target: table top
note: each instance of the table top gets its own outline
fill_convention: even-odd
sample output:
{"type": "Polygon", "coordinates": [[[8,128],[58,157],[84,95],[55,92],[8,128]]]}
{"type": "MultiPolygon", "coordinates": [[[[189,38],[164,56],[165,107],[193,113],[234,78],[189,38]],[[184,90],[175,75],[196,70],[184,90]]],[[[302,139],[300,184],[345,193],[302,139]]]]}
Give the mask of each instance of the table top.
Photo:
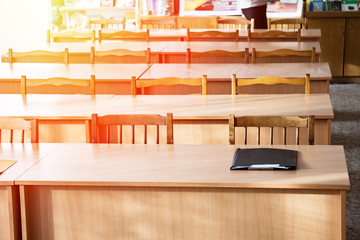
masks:
{"type": "Polygon", "coordinates": [[[247,64],[231,63],[221,64],[214,63],[212,64],[153,64],[139,79],[153,79],[165,77],[174,76],[181,78],[192,78],[201,77],[204,73],[210,81],[213,79],[231,81],[231,74],[235,74],[240,78],[253,78],[265,76],[295,77],[304,77],[306,73],[310,73],[311,80],[331,80],[332,78],[330,68],[328,63],[265,63],[247,64]]]}
{"type": "Polygon", "coordinates": [[[268,41],[264,42],[208,42],[194,41],[192,42],[168,42],[165,47],[162,51],[162,53],[185,53],[187,48],[189,48],[193,51],[198,51],[198,52],[214,50],[239,51],[243,51],[247,48],[249,48],[251,56],[251,49],[254,48],[259,51],[268,51],[280,49],[306,50],[311,50],[314,46],[316,49],[316,55],[321,53],[320,42],[272,42],[268,41]]]}
{"type": "Polygon", "coordinates": [[[160,114],[164,115],[169,112],[173,113],[175,119],[228,119],[229,114],[242,115],[292,116],[304,116],[313,115],[318,119],[333,119],[334,115],[330,99],[328,94],[272,94],[236,95],[237,96],[228,95],[139,95],[135,97],[128,95],[97,95],[93,97],[89,95],[45,94],[28,94],[25,99],[19,94],[0,94],[0,116],[13,117],[37,117],[40,119],[90,119],[91,113],[97,113],[101,115],[110,114],[160,114]]]}
{"type": "Polygon", "coordinates": [[[288,116],[306,116],[313,115],[319,119],[333,119],[334,114],[332,108],[331,102],[328,94],[265,94],[263,95],[257,94],[251,95],[208,95],[204,96],[200,95],[138,95],[134,97],[123,95],[115,95],[100,108],[98,112],[100,115],[121,113],[126,114],[160,114],[173,113],[175,119],[228,119],[229,114],[234,114],[238,116],[247,115],[288,116]]]}
{"type": "Polygon", "coordinates": [[[0,185],[14,185],[14,180],[30,168],[51,150],[56,144],[32,144],[28,143],[24,144],[10,144],[2,143],[0,146],[0,160],[17,160],[17,162],[1,174],[0,175],[0,185]]]}
{"type": "Polygon", "coordinates": [[[58,144],[50,153],[45,156],[30,169],[17,179],[15,183],[19,185],[49,185],[106,186],[136,186],[159,187],[195,187],[252,188],[297,189],[329,189],[344,190],[349,189],[350,184],[343,147],[331,145],[319,146],[274,146],[272,147],[299,150],[298,166],[297,170],[289,171],[230,171],[230,167],[236,147],[249,148],[253,146],[205,145],[150,145],[74,144],[58,144]]]}
{"type": "Polygon", "coordinates": [[[5,63],[0,63],[0,79],[12,80],[20,81],[22,75],[26,75],[27,78],[34,78],[38,79],[54,77],[60,77],[76,79],[89,79],[91,75],[95,75],[95,79],[110,80],[125,80],[130,82],[132,76],[138,77],[145,72],[150,65],[144,64],[70,64],[44,63],[15,63],[11,64],[5,63]]]}
{"type": "MultiPolygon", "coordinates": [[[[316,47],[316,52],[318,55],[321,51],[319,42],[240,42],[200,42],[202,41],[188,42],[162,41],[145,42],[123,41],[105,41],[101,43],[81,42],[62,42],[47,44],[14,46],[12,47],[14,52],[20,52],[36,50],[62,51],[66,48],[68,48],[70,54],[79,53],[86,54],[90,54],[91,47],[94,46],[96,51],[104,51],[116,49],[143,50],[150,48],[152,53],[186,53],[186,49],[189,48],[193,51],[201,51],[218,50],[220,49],[230,51],[242,51],[246,48],[250,49],[255,48],[260,51],[268,51],[278,49],[310,50],[314,47],[316,47]]],[[[3,49],[2,52],[7,52],[7,49],[3,49]]]]}

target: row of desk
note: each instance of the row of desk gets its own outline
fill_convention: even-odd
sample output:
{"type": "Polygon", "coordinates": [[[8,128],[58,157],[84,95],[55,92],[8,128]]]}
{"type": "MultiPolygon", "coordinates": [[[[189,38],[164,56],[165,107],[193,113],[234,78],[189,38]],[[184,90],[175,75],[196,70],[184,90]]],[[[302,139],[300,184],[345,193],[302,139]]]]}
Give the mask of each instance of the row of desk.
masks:
{"type": "MultiPolygon", "coordinates": [[[[54,77],[60,77],[76,79],[89,79],[91,75],[95,75],[96,94],[130,94],[130,80],[133,75],[138,79],[152,79],[175,76],[181,78],[198,78],[205,74],[208,80],[208,94],[231,94],[231,75],[235,73],[238,78],[255,78],[263,76],[275,76],[293,78],[305,77],[306,72],[310,74],[311,89],[311,93],[329,93],[329,84],[332,77],[328,63],[284,63],[230,64],[154,64],[150,65],[142,64],[71,64],[67,65],[63,64],[37,63],[16,63],[12,64],[0,63],[0,93],[20,93],[20,79],[23,74],[29,79],[44,79],[54,77]]],[[[248,86],[238,90],[239,93],[304,93],[303,86],[281,85],[268,87],[268,86],[248,86]]],[[[45,86],[44,87],[34,88],[29,92],[38,93],[88,93],[87,89],[72,87],[63,87],[57,88],[45,86]]],[[[174,88],[151,88],[145,93],[152,94],[182,94],[191,93],[191,88],[177,86],[174,88]]]]}
{"type": "MultiPolygon", "coordinates": [[[[149,37],[150,41],[186,41],[187,37],[187,29],[149,29],[149,37]]],[[[59,33],[51,33],[51,40],[54,42],[66,42],[83,41],[83,39],[76,38],[76,32],[61,32],[59,33]]],[[[300,29],[301,33],[301,41],[319,41],[321,34],[320,29],[300,29]]],[[[189,29],[193,32],[215,31],[224,32],[234,32],[234,29],[189,29]]],[[[285,37],[280,37],[275,38],[255,39],[255,41],[290,41],[288,40],[294,41],[294,39],[289,39],[285,37]]],[[[239,30],[239,41],[248,41],[248,34],[247,30],[239,30]]],[[[91,39],[92,29],[87,31],[82,31],[80,35],[88,34],[88,38],[91,39]]],[[[136,41],[144,41],[144,38],[131,37],[129,40],[136,41]]],[[[117,31],[111,30],[101,30],[102,33],[113,33],[117,31]]],[[[132,32],[145,32],[146,30],[141,30],[131,30],[129,34],[130,36],[132,32]]],[[[254,29],[253,32],[261,32],[266,31],[261,29],[254,29]]],[[[95,37],[98,38],[98,31],[95,32],[95,37]]]]}
{"type": "MultiPolygon", "coordinates": [[[[0,116],[5,117],[24,117],[28,118],[35,117],[39,118],[40,142],[86,142],[85,123],[90,120],[92,112],[100,115],[113,114],[159,114],[164,115],[170,111],[174,116],[174,144],[228,144],[229,140],[228,116],[233,113],[238,116],[247,116],[251,115],[258,116],[304,116],[315,115],[315,144],[330,144],[331,130],[331,121],[334,117],[330,99],[328,94],[276,94],[254,95],[205,95],[139,95],[135,97],[128,95],[98,95],[94,97],[87,95],[78,95],[28,94],[25,98],[18,94],[0,94],[0,116]]],[[[300,142],[306,142],[307,132],[300,132],[300,142]]],[[[276,138],[281,140],[281,131],[276,138]]],[[[256,138],[248,142],[255,144],[256,138]]],[[[287,137],[292,138],[290,132],[287,137]]]]}
{"type": "Polygon", "coordinates": [[[144,145],[82,144],[0,144],[1,158],[18,160],[16,164],[0,175],[0,239],[33,239],[171,239],[175,238],[190,239],[346,239],[345,210],[345,193],[350,187],[343,146],[275,146],[299,151],[298,167],[296,171],[246,171],[230,171],[229,169],[236,146],[242,148],[254,146],[205,145],[144,145]]]}
{"type": "MultiPolygon", "coordinates": [[[[63,51],[67,47],[69,51],[69,59],[70,63],[90,63],[90,50],[93,45],[96,51],[107,51],[117,49],[125,49],[137,51],[145,50],[150,47],[151,53],[151,63],[186,63],[186,52],[188,47],[193,51],[201,52],[215,50],[238,51],[244,51],[246,47],[250,49],[254,48],[259,51],[270,51],[279,49],[310,50],[315,46],[317,58],[319,58],[321,51],[320,45],[318,41],[312,42],[181,42],[167,41],[145,42],[117,41],[108,41],[110,42],[97,43],[93,44],[89,42],[81,43],[68,42],[64,43],[56,43],[45,45],[44,44],[28,46],[13,46],[13,52],[25,52],[34,50],[63,51]]],[[[294,56],[292,56],[285,58],[275,58],[270,61],[297,62],[311,62],[306,58],[302,58],[294,56]]],[[[2,60],[7,62],[7,57],[6,55],[7,49],[2,49],[2,60]]],[[[47,62],[52,59],[44,58],[41,62],[47,62]]],[[[218,58],[219,63],[223,61],[223,58],[218,58]]]]}

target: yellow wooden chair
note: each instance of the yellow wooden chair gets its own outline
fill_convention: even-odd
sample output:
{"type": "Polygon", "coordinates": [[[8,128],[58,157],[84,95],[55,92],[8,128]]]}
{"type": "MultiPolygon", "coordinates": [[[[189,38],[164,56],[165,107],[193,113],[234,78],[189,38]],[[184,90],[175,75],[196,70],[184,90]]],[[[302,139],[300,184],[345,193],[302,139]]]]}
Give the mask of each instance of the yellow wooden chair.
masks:
{"type": "Polygon", "coordinates": [[[39,141],[38,119],[36,118],[29,119],[17,118],[0,118],[0,143],[8,142],[11,143],[17,142],[24,143],[25,141],[25,137],[29,133],[30,142],[33,143],[38,143],[39,141]]]}
{"type": "MultiPolygon", "coordinates": [[[[310,50],[302,50],[284,49],[280,49],[269,51],[257,51],[254,47],[252,50],[252,63],[256,63],[256,59],[258,58],[277,57],[282,57],[295,56],[302,57],[308,59],[310,59],[310,62],[313,63],[318,62],[316,55],[316,48],[314,47],[310,50]]],[[[275,62],[273,61],[271,60],[271,62],[275,62]]]]}
{"type": "Polygon", "coordinates": [[[248,79],[242,78],[238,78],[237,79],[236,74],[233,74],[231,79],[232,87],[232,95],[237,95],[237,87],[241,87],[253,85],[257,84],[270,85],[280,84],[297,85],[304,85],[305,90],[305,94],[310,94],[310,74],[306,74],[305,77],[301,78],[285,78],[273,76],[267,76],[256,78],[248,79]]]}
{"type": "Polygon", "coordinates": [[[7,61],[10,63],[63,63],[68,64],[69,62],[69,52],[67,47],[64,51],[57,52],[42,50],[37,50],[25,52],[14,52],[12,48],[9,48],[7,55],[6,53],[7,61]]]}
{"type": "Polygon", "coordinates": [[[88,79],[72,79],[60,77],[56,77],[44,79],[29,79],[24,75],[22,76],[21,77],[21,94],[24,95],[28,94],[28,87],[36,87],[46,85],[61,86],[65,85],[69,85],[85,87],[89,87],[89,91],[91,95],[95,95],[95,75],[90,75],[92,76],[88,79]]]}
{"type": "Polygon", "coordinates": [[[248,20],[246,18],[238,16],[217,16],[216,19],[215,28],[220,29],[238,29],[245,30],[249,28],[250,25],[250,29],[253,29],[254,25],[254,19],[248,20]]]}
{"type": "Polygon", "coordinates": [[[268,21],[268,28],[271,29],[276,30],[295,29],[308,29],[308,24],[306,19],[300,18],[289,18],[273,19],[269,18],[268,21]]]}
{"type": "Polygon", "coordinates": [[[166,116],[157,115],[137,114],[128,114],[110,115],[98,116],[98,114],[92,114],[91,119],[91,143],[123,143],[123,126],[131,126],[131,143],[134,144],[135,142],[135,126],[141,125],[144,126],[144,135],[143,144],[148,144],[148,126],[156,126],[156,139],[155,143],[159,144],[160,141],[159,126],[164,125],[166,126],[166,144],[173,144],[173,114],[168,112],[166,116]]]}
{"type": "Polygon", "coordinates": [[[178,28],[177,23],[177,17],[173,16],[141,16],[143,17],[139,17],[139,28],[142,29],[176,29],[178,28]]]}
{"type": "Polygon", "coordinates": [[[104,32],[100,30],[98,32],[98,39],[100,43],[104,40],[114,40],[131,41],[135,41],[133,40],[140,41],[145,41],[149,42],[150,40],[149,33],[149,29],[145,30],[147,31],[127,31],[125,30],[113,32],[104,32]]]}
{"type": "Polygon", "coordinates": [[[178,85],[197,86],[201,86],[202,90],[201,94],[203,95],[207,95],[207,76],[203,74],[202,78],[198,78],[188,79],[184,78],[168,77],[151,80],[138,80],[133,76],[131,80],[131,93],[133,96],[137,95],[137,89],[142,88],[157,86],[171,86],[178,85]]]}
{"type": "MultiPolygon", "coordinates": [[[[220,57],[224,57],[229,60],[228,61],[222,60],[222,62],[234,62],[249,63],[249,49],[247,48],[243,51],[232,52],[224,50],[216,50],[201,52],[194,52],[189,48],[187,48],[186,57],[186,63],[192,63],[194,58],[195,60],[196,58],[196,63],[209,63],[209,58],[216,57],[216,58],[220,57]]],[[[219,63],[215,59],[213,63],[219,63]]]]}
{"type": "Polygon", "coordinates": [[[238,42],[239,40],[239,30],[237,29],[233,31],[219,31],[215,30],[197,31],[191,31],[188,27],[187,30],[187,35],[186,40],[189,41],[233,41],[238,42]]]}
{"type": "Polygon", "coordinates": [[[300,30],[288,31],[274,30],[256,31],[252,31],[248,28],[248,41],[255,41],[259,40],[263,41],[268,39],[275,40],[273,39],[286,40],[291,40],[299,42],[301,42],[301,32],[300,30]]]}
{"type": "Polygon", "coordinates": [[[51,33],[51,32],[48,28],[47,33],[47,43],[56,42],[85,42],[91,40],[94,44],[95,40],[95,30],[91,30],[87,29],[83,30],[68,30],[62,31],[55,33],[51,33]]]}
{"type": "Polygon", "coordinates": [[[145,49],[147,50],[136,51],[125,49],[117,49],[106,51],[95,51],[95,47],[91,47],[90,60],[91,64],[100,63],[125,63],[129,62],[134,63],[145,63],[149,64],[151,60],[151,53],[150,48],[145,49]]]}
{"type": "Polygon", "coordinates": [[[248,138],[248,128],[253,127],[257,128],[257,132],[256,141],[259,146],[261,143],[261,134],[260,128],[264,127],[269,128],[270,133],[269,135],[270,139],[269,140],[271,146],[274,142],[274,128],[283,128],[282,139],[282,145],[287,145],[287,128],[296,128],[296,132],[295,136],[296,140],[296,145],[300,145],[299,128],[307,128],[308,132],[308,138],[306,144],[310,145],[314,145],[314,116],[305,117],[293,116],[282,117],[278,116],[241,116],[237,117],[232,114],[229,117],[229,144],[234,145],[236,137],[235,136],[235,127],[244,127],[244,139],[238,144],[247,144],[248,138]]]}

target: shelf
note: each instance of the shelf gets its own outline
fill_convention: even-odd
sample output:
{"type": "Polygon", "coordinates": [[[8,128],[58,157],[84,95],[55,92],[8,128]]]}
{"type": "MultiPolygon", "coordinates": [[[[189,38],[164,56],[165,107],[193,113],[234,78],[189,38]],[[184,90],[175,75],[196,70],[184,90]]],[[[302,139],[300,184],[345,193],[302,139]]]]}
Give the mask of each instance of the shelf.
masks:
{"type": "Polygon", "coordinates": [[[340,17],[338,18],[345,17],[360,17],[360,11],[329,11],[325,12],[305,12],[305,17],[308,18],[333,18],[340,17]]]}
{"type": "Polygon", "coordinates": [[[126,10],[131,11],[135,11],[135,7],[96,7],[92,8],[82,7],[62,7],[61,6],[60,11],[65,11],[69,12],[70,11],[114,11],[119,10],[123,11],[126,10]]]}

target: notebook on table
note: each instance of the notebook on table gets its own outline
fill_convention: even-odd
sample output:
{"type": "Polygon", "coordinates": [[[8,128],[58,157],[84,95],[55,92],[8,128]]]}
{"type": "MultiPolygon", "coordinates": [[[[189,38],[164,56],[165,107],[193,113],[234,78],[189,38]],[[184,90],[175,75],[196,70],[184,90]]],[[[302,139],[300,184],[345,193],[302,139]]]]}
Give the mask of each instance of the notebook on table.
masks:
{"type": "Polygon", "coordinates": [[[1,174],[10,167],[18,161],[14,160],[0,160],[0,174],[1,174]]]}
{"type": "Polygon", "coordinates": [[[232,170],[250,170],[255,169],[278,170],[292,170],[296,169],[297,163],[298,151],[294,150],[283,149],[269,148],[251,148],[243,149],[237,148],[234,154],[232,164],[230,168],[232,170]]]}

